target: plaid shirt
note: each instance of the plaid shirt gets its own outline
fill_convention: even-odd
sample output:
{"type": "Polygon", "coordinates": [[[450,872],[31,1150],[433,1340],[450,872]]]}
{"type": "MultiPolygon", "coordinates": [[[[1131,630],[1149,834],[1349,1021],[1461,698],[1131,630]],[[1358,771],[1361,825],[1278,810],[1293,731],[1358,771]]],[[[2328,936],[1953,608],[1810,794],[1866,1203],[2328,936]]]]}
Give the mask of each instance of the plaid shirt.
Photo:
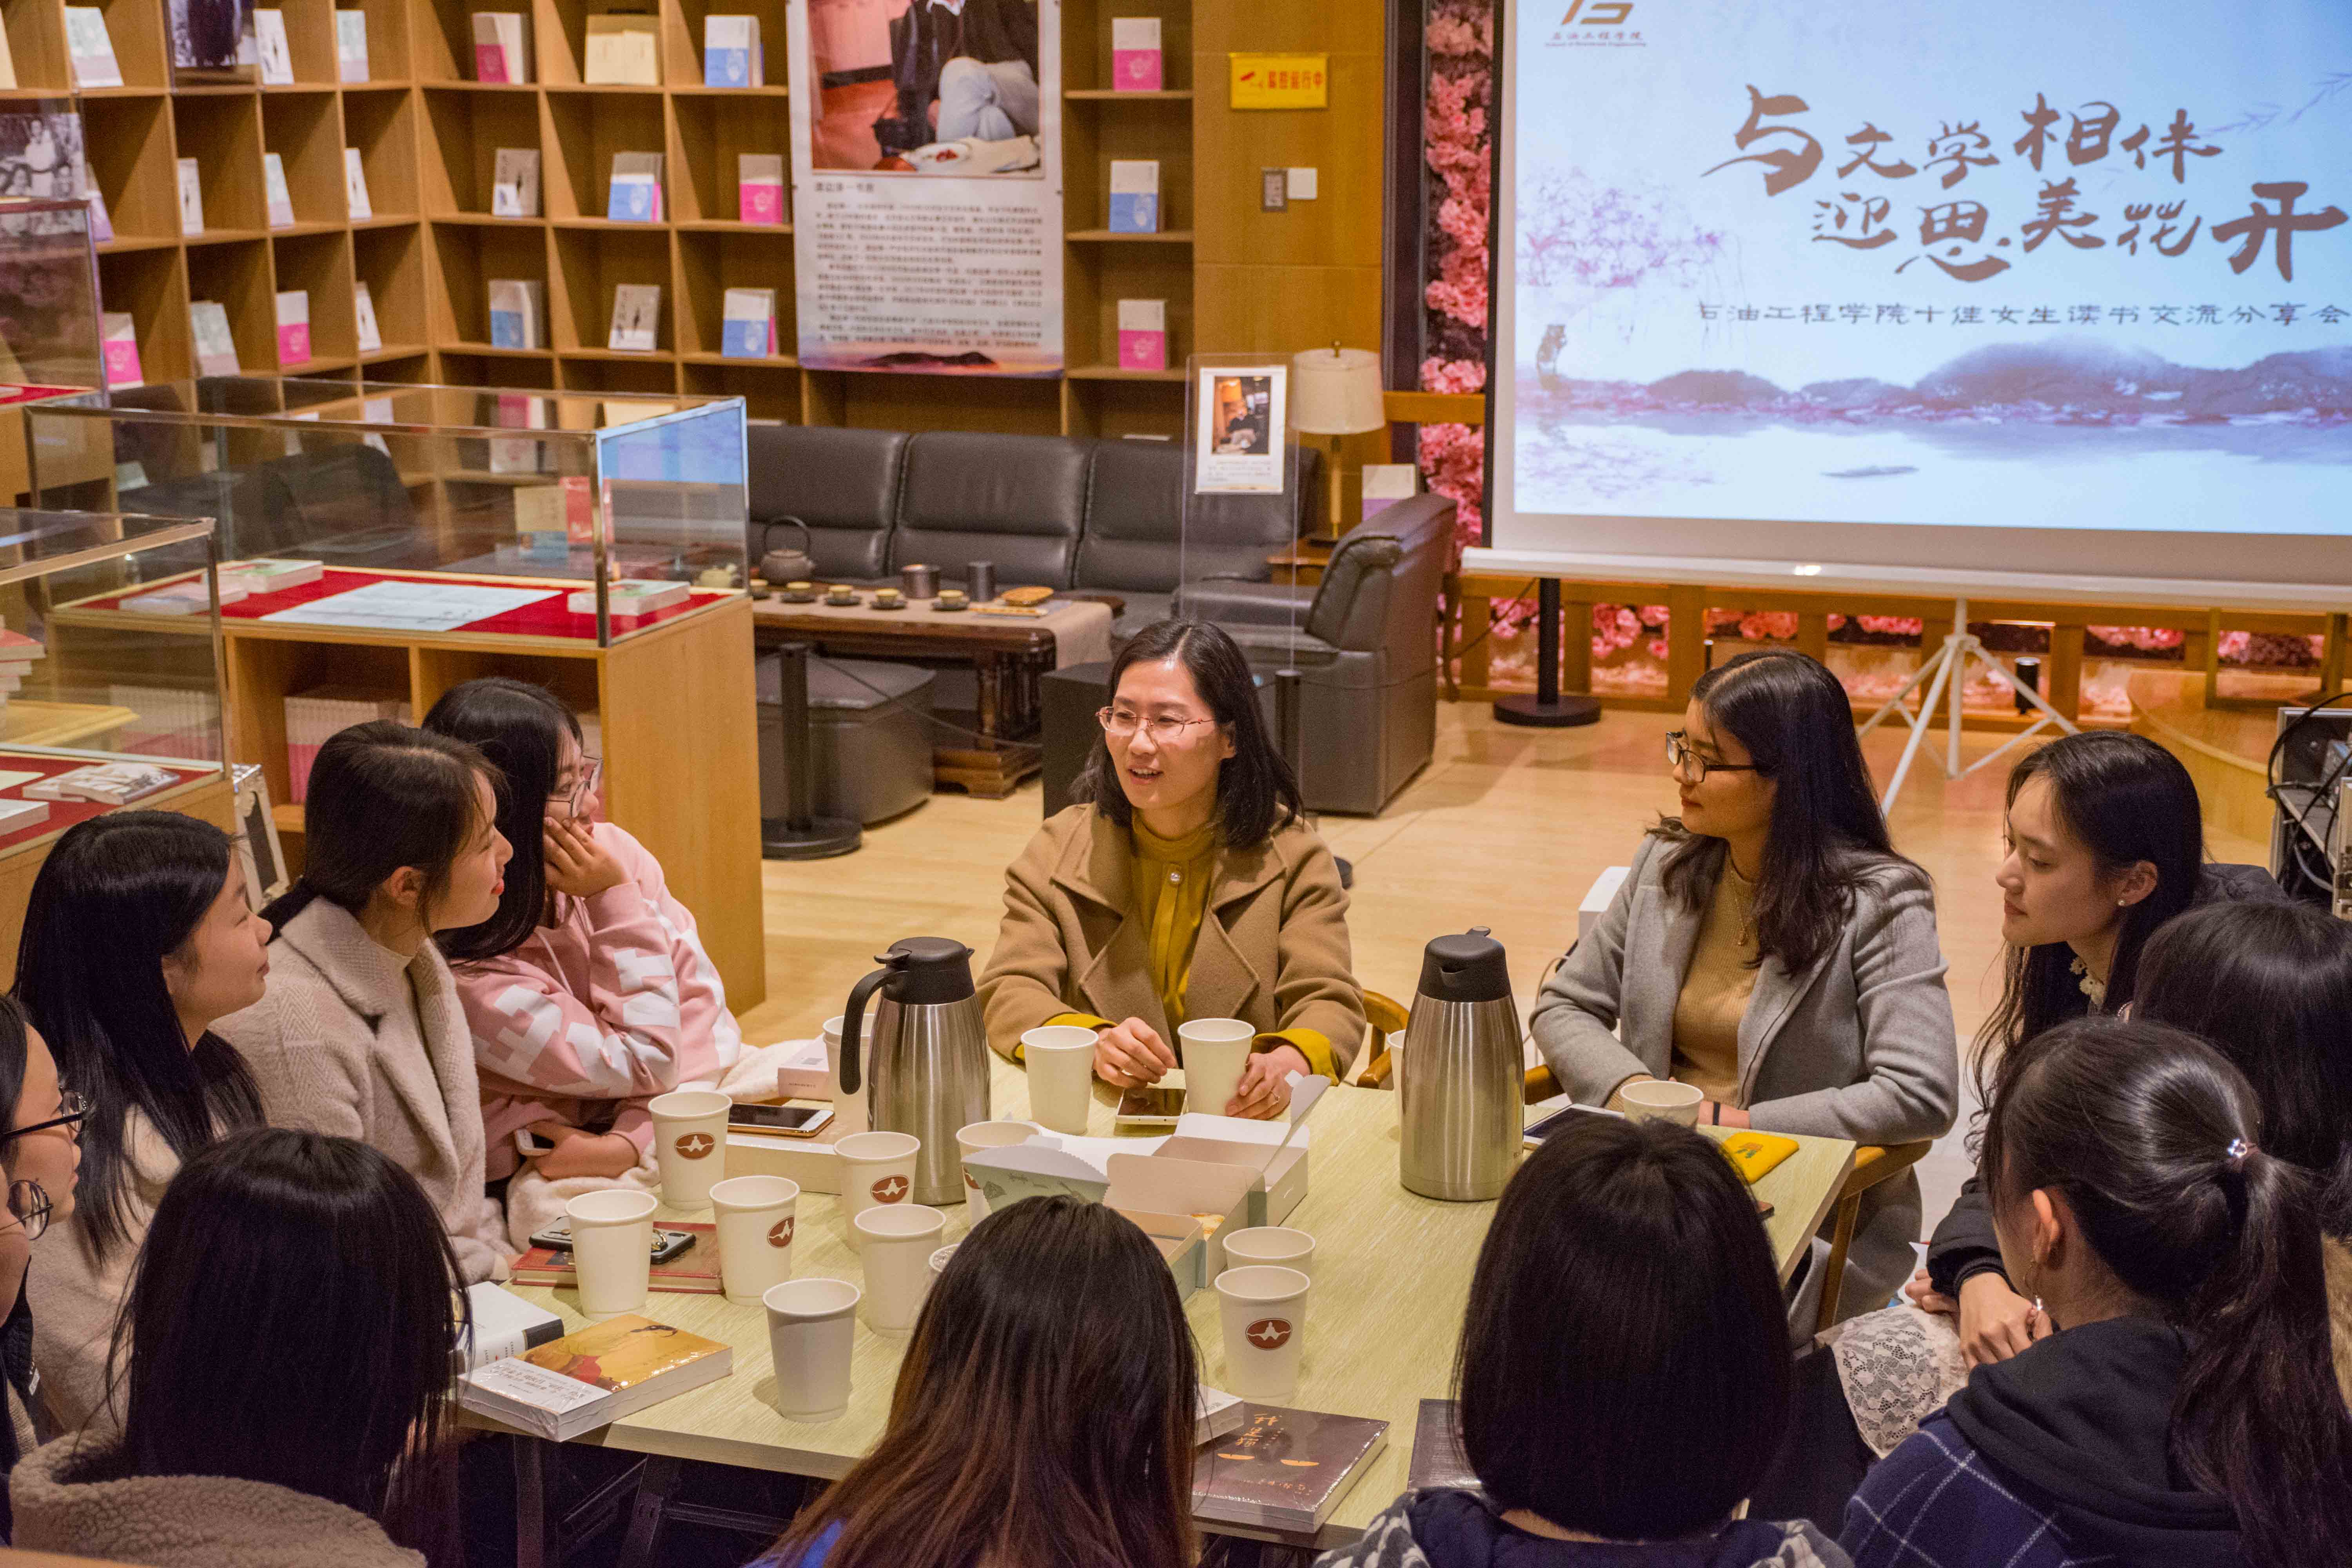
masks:
{"type": "Polygon", "coordinates": [[[2119,1560],[2106,1554],[2080,1556],[2068,1546],[2050,1510],[2008,1485],[1940,1411],[1873,1468],[1848,1505],[1841,1543],[1857,1568],[2106,1568],[2119,1560]]]}

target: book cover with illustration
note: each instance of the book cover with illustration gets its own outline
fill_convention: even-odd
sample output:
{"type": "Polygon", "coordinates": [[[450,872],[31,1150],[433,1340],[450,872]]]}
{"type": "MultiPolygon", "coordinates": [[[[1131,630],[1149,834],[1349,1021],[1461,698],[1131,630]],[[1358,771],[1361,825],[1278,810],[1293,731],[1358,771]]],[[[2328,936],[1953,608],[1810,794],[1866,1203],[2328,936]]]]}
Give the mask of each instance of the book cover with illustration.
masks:
{"type": "Polygon", "coordinates": [[[629,1312],[471,1371],[458,1384],[460,1405],[552,1440],[564,1440],[729,1374],[732,1369],[731,1347],[629,1312]]]}
{"type": "Polygon", "coordinates": [[[1193,1511],[1202,1520],[1300,1531],[1318,1530],[1388,1441],[1388,1422],[1249,1403],[1238,1431],[1201,1449],[1194,1461],[1193,1511]]]}
{"type": "MultiPolygon", "coordinates": [[[[660,1221],[656,1231],[690,1233],[696,1243],[670,1262],[653,1264],[648,1274],[650,1290],[698,1294],[722,1294],[719,1257],[714,1223],[660,1221]]],[[[534,1247],[515,1261],[511,1272],[512,1283],[520,1286],[573,1287],[578,1282],[571,1249],[534,1247]]]]}

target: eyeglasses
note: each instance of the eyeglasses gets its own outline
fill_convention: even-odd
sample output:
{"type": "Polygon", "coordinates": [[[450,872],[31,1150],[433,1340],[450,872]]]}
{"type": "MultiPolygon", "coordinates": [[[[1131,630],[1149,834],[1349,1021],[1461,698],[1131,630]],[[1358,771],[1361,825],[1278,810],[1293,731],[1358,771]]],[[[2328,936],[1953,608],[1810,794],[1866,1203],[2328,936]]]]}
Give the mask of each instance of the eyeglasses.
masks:
{"type": "Polygon", "coordinates": [[[1147,731],[1154,742],[1162,745],[1181,744],[1192,726],[1213,725],[1218,721],[1214,718],[1181,719],[1164,717],[1147,719],[1132,711],[1106,707],[1097,710],[1096,719],[1108,735],[1121,740],[1131,739],[1139,729],[1147,731]]]}
{"type": "Polygon", "coordinates": [[[567,792],[549,795],[551,802],[561,801],[572,816],[580,815],[591,797],[594,795],[601,781],[602,759],[598,756],[583,754],[580,763],[580,772],[572,788],[567,792]]]}
{"type": "Polygon", "coordinates": [[[64,1090],[59,1095],[59,1113],[53,1118],[1,1134],[4,1138],[16,1138],[59,1126],[71,1126],[78,1142],[80,1134],[80,1124],[93,1109],[87,1098],[70,1090],[64,1090]]]}
{"type": "Polygon", "coordinates": [[[37,1240],[47,1229],[54,1207],[53,1201],[37,1181],[26,1179],[12,1182],[8,1187],[6,1202],[8,1212],[22,1224],[27,1241],[37,1240]]]}
{"type": "Polygon", "coordinates": [[[1665,751],[1670,768],[1678,773],[1687,770],[1693,784],[1703,783],[1711,772],[1762,771],[1758,764],[1737,764],[1710,760],[1696,751],[1689,742],[1684,731],[1668,731],[1665,737],[1665,751]]]}

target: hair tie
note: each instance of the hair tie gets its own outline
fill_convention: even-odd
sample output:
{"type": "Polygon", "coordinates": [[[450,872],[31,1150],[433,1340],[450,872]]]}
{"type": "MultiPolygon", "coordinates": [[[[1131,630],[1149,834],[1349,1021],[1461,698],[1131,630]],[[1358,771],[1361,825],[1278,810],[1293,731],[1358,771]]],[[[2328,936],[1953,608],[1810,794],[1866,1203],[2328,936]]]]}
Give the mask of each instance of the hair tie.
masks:
{"type": "Polygon", "coordinates": [[[2225,1163],[2231,1172],[2242,1172],[2249,1155],[2255,1152],[2255,1147],[2242,1137],[2232,1138],[2225,1151],[2225,1163]]]}

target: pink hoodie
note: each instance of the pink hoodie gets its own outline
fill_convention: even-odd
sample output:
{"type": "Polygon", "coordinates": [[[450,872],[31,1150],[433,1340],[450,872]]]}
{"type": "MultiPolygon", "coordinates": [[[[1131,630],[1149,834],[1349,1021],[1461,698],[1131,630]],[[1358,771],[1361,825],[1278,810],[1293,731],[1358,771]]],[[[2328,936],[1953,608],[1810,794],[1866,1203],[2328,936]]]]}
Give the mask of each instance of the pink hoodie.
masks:
{"type": "Polygon", "coordinates": [[[535,1121],[550,1120],[574,1126],[608,1126],[649,1151],[652,1132],[646,1100],[691,1081],[716,1081],[740,1057],[742,1042],[719,976],[697,938],[694,918],[667,892],[660,865],[630,834],[611,823],[596,822],[592,830],[629,879],[589,900],[556,895],[556,925],[539,928],[523,944],[500,957],[451,965],[476,1051],[483,1105],[488,1179],[512,1175],[521,1163],[513,1134],[535,1121]]]}

